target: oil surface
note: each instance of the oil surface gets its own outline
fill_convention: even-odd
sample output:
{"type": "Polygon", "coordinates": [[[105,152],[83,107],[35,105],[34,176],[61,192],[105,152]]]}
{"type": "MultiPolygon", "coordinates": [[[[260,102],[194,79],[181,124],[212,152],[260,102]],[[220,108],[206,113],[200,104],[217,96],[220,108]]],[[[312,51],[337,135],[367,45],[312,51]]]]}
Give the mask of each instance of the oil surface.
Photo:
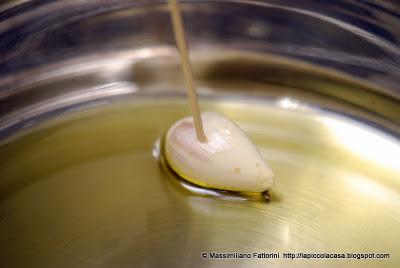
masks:
{"type": "Polygon", "coordinates": [[[343,117],[310,109],[305,109],[288,99],[278,107],[261,100],[205,100],[201,102],[202,110],[219,111],[237,123],[259,148],[275,173],[276,186],[271,190],[271,202],[248,201],[242,198],[222,198],[219,194],[180,183],[159,166],[154,148],[158,138],[162,137],[173,122],[190,113],[185,100],[169,98],[155,100],[139,99],[69,115],[50,121],[33,131],[0,147],[0,259],[3,267],[194,267],[215,267],[226,264],[251,265],[270,263],[269,267],[294,265],[308,267],[319,264],[367,267],[397,267],[399,263],[400,205],[400,142],[380,131],[343,117]],[[282,253],[389,253],[391,258],[366,260],[348,259],[283,259],[282,253]],[[202,252],[274,252],[282,254],[279,259],[247,259],[213,260],[200,258],[202,252]]]}

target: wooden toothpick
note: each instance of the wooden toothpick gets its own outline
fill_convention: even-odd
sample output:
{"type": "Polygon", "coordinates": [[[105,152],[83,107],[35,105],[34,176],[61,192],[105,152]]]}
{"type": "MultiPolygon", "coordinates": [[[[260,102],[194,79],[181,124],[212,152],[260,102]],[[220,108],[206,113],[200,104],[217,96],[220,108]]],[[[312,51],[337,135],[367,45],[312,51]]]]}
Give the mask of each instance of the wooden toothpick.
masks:
{"type": "Polygon", "coordinates": [[[169,0],[170,12],[172,20],[174,33],[176,41],[180,55],[181,63],[185,79],[186,87],[189,100],[193,116],[197,137],[200,142],[205,142],[207,139],[204,132],[200,111],[198,103],[197,98],[196,90],[193,77],[191,64],[189,59],[184,30],[182,19],[181,11],[177,0],[169,0]]]}

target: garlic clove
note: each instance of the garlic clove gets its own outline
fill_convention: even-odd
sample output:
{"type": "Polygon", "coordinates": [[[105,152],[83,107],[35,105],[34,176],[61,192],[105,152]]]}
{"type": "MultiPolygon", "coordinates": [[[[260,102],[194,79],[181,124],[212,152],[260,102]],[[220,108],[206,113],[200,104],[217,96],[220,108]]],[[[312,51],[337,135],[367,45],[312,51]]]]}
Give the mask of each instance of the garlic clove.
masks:
{"type": "Polygon", "coordinates": [[[186,117],[176,122],[169,130],[166,136],[165,149],[165,156],[168,163],[175,172],[185,179],[193,183],[204,187],[225,190],[247,192],[262,192],[270,189],[273,185],[273,173],[255,146],[246,135],[238,126],[223,115],[213,112],[206,112],[202,114],[202,120],[205,134],[207,138],[207,142],[200,142],[197,138],[194,123],[192,117],[186,117]]]}

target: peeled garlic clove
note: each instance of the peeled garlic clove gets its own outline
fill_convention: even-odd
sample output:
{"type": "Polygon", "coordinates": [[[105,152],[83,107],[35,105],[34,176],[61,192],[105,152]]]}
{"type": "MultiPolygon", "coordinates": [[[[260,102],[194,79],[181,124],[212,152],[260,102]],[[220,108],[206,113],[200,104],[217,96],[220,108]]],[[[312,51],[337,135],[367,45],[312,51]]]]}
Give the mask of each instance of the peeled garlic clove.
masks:
{"type": "Polygon", "coordinates": [[[224,116],[220,114],[212,112],[206,112],[202,114],[202,120],[205,134],[207,138],[207,142],[200,142],[197,138],[194,123],[192,117],[186,117],[176,122],[169,130],[166,136],[165,149],[165,156],[167,161],[173,170],[183,178],[193,183],[204,187],[234,191],[251,192],[262,192],[269,189],[273,186],[272,172],[255,146],[238,126],[224,116]]]}

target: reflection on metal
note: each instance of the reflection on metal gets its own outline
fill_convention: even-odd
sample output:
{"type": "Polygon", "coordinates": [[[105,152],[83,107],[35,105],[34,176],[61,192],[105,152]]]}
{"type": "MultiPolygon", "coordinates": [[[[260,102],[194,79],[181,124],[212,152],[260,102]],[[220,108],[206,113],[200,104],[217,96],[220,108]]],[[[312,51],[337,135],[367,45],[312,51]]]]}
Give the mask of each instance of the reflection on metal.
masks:
{"type": "Polygon", "coordinates": [[[375,132],[371,132],[368,128],[355,123],[351,123],[335,118],[320,117],[321,121],[328,129],[335,141],[346,149],[354,154],[357,158],[368,160],[379,165],[383,165],[398,172],[400,171],[400,146],[393,137],[393,139],[386,137],[384,138],[375,132]]]}

